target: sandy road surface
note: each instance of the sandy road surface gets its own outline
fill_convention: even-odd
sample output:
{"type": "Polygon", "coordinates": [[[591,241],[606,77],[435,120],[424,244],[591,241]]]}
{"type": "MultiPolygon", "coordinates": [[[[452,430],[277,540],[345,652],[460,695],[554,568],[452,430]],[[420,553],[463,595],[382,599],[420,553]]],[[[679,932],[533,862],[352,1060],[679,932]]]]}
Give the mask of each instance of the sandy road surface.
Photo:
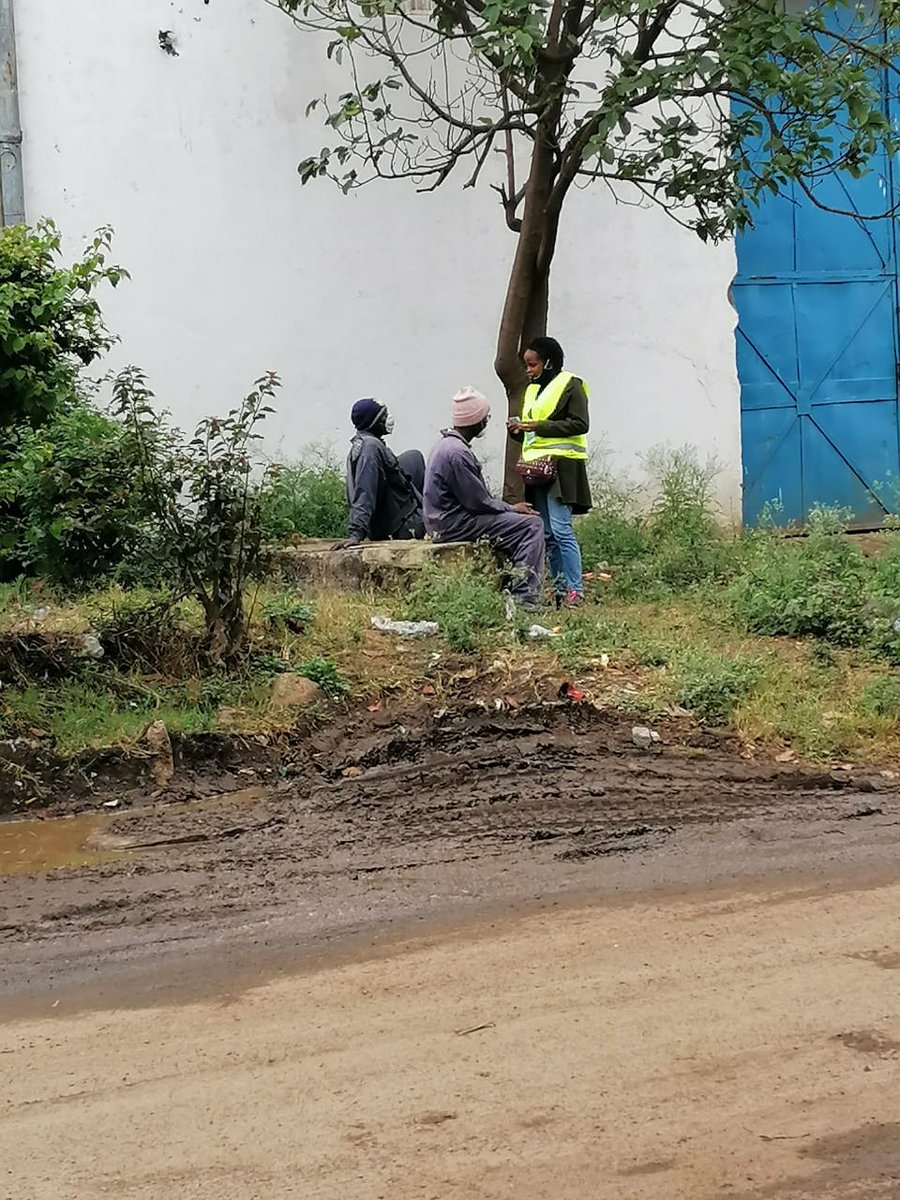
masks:
{"type": "Polygon", "coordinates": [[[231,799],[0,829],[0,1197],[4,1200],[281,1200],[714,1200],[900,1200],[900,790],[895,776],[816,773],[736,759],[721,746],[667,746],[652,756],[634,750],[626,723],[555,710],[461,719],[316,742],[296,778],[231,799]],[[34,872],[51,862],[70,866],[47,875],[34,872]]]}
{"type": "Polygon", "coordinates": [[[391,955],[329,967],[200,1003],[12,1021],[0,1028],[0,1194],[19,1200],[181,1199],[430,1200],[713,1200],[826,1200],[885,1200],[900,1193],[900,884],[707,892],[649,902],[607,903],[469,928],[396,948],[391,955]]]}

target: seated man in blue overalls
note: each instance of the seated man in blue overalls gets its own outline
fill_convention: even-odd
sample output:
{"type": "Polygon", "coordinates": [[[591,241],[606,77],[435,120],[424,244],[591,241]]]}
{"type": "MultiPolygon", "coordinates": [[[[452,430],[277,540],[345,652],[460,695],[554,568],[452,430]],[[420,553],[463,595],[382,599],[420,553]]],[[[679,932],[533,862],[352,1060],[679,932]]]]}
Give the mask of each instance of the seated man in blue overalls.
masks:
{"type": "Polygon", "coordinates": [[[425,535],[422,511],[422,492],[424,484],[425,462],[421,451],[411,450],[396,456],[383,439],[393,431],[393,422],[386,406],[373,399],[361,399],[354,404],[350,417],[357,432],[351,441],[346,470],[346,482],[349,507],[349,536],[343,547],[366,541],[422,539],[425,535]]]}

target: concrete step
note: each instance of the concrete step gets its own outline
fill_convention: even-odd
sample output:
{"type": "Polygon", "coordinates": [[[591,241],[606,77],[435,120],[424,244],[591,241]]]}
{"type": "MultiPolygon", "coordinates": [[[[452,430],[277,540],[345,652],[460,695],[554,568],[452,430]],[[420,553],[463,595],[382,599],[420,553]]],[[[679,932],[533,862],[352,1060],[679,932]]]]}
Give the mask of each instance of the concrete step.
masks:
{"type": "Polygon", "coordinates": [[[436,543],[428,541],[403,541],[367,542],[349,549],[337,550],[335,541],[311,539],[281,548],[274,555],[276,572],[286,581],[312,588],[350,590],[399,586],[430,562],[450,563],[462,561],[474,548],[473,543],[436,543]]]}

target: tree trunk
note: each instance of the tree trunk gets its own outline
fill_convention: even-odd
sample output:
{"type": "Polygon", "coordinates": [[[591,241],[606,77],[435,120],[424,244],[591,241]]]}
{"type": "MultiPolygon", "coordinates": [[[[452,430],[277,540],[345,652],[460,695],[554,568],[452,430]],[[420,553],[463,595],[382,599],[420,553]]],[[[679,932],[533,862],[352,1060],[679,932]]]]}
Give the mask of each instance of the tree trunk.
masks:
{"type": "Polygon", "coordinates": [[[224,596],[214,593],[208,597],[202,594],[197,596],[204,608],[206,631],[206,654],[212,666],[219,669],[226,669],[237,661],[243,652],[246,633],[246,620],[241,596],[228,595],[224,596]]]}
{"type": "MultiPolygon", "coordinates": [[[[507,400],[507,412],[510,417],[520,415],[523,397],[527,380],[522,363],[521,355],[527,347],[527,342],[536,337],[546,334],[549,308],[549,274],[545,274],[542,279],[534,281],[522,329],[518,340],[516,373],[511,387],[504,381],[507,400]]],[[[505,443],[503,498],[509,503],[516,503],[524,499],[524,488],[521,477],[515,470],[521,451],[521,445],[507,436],[505,443]]]]}
{"type": "MultiPolygon", "coordinates": [[[[549,135],[535,139],[525,195],[523,216],[513,263],[510,274],[498,338],[495,370],[506,391],[508,416],[518,416],[527,380],[521,356],[529,340],[546,333],[548,316],[550,272],[560,213],[548,213],[548,203],[556,174],[556,162],[549,135]]],[[[522,480],[514,470],[519,452],[519,445],[507,437],[504,479],[504,498],[512,504],[523,498],[522,480]]]]}

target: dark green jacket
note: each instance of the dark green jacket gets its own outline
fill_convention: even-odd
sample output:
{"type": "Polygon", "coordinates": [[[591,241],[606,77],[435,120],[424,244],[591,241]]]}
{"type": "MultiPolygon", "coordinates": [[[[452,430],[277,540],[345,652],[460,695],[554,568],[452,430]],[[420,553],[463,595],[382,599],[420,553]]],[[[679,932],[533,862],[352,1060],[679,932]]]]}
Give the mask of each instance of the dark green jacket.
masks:
{"type": "MultiPolygon", "coordinates": [[[[535,432],[539,437],[568,437],[587,434],[590,426],[588,400],[581,378],[573,377],[565,390],[556,409],[548,419],[537,422],[535,432]]],[[[583,514],[593,508],[586,461],[558,457],[556,477],[550,486],[550,494],[570,506],[575,514],[583,514]]],[[[522,442],[523,434],[510,434],[514,441],[522,442]]],[[[532,489],[526,489],[527,500],[532,489]]]]}

